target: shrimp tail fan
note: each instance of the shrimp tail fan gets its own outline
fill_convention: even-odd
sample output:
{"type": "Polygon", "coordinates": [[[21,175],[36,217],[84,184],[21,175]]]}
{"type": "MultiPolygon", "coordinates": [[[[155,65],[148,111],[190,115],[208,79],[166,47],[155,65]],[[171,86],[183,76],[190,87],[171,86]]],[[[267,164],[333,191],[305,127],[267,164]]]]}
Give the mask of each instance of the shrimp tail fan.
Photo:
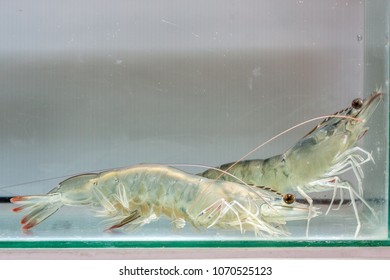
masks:
{"type": "Polygon", "coordinates": [[[16,196],[11,198],[11,202],[20,205],[11,211],[18,212],[27,212],[27,214],[21,218],[22,230],[28,230],[40,223],[56,212],[59,208],[63,206],[63,203],[61,199],[61,196],[58,192],[53,194],[42,195],[30,196],[16,196]]]}

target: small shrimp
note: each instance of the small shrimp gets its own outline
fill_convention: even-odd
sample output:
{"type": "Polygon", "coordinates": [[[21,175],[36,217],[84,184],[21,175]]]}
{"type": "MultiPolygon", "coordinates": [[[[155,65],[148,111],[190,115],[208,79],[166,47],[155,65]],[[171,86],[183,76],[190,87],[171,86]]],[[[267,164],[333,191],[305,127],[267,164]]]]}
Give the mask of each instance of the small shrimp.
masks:
{"type": "MultiPolygon", "coordinates": [[[[287,221],[307,219],[309,211],[307,205],[296,203],[291,195],[286,195],[282,197],[278,193],[270,191],[250,188],[246,185],[227,181],[207,179],[201,176],[193,175],[166,165],[150,164],[140,164],[132,167],[95,173],[77,175],[63,181],[55,188],[45,195],[23,196],[12,197],[11,202],[20,205],[12,210],[16,212],[25,211],[29,212],[21,219],[22,230],[29,230],[40,223],[53,214],[62,206],[89,206],[96,210],[98,216],[105,217],[105,222],[109,231],[119,228],[132,229],[149,223],[164,215],[172,219],[175,226],[182,229],[187,222],[198,228],[219,228],[240,230],[242,234],[246,231],[253,231],[256,236],[273,237],[280,237],[289,234],[284,228],[287,221]]],[[[316,210],[312,216],[317,216],[316,210]]]]}
{"type": "Polygon", "coordinates": [[[221,173],[218,169],[227,171],[248,184],[259,186],[269,186],[278,191],[284,193],[297,190],[312,206],[313,200],[305,193],[326,191],[332,189],[334,193],[326,215],[332,206],[337,190],[340,189],[340,203],[338,209],[343,202],[342,190],[345,189],[349,191],[357,222],[355,237],[359,234],[361,225],[354,197],[360,199],[371,211],[375,215],[374,211],[362,197],[363,193],[362,180],[364,174],[361,167],[365,162],[374,161],[370,153],[356,146],[359,139],[363,137],[368,129],[365,125],[375,110],[384,94],[375,92],[364,100],[357,98],[353,100],[351,106],[344,109],[325,119],[292,147],[284,153],[267,159],[243,160],[222,165],[216,169],[209,169],[198,175],[213,179],[219,179],[231,181],[236,181],[233,177],[221,173]],[[343,180],[338,176],[350,170],[353,171],[358,183],[358,191],[354,190],[350,183],[343,180]]]}

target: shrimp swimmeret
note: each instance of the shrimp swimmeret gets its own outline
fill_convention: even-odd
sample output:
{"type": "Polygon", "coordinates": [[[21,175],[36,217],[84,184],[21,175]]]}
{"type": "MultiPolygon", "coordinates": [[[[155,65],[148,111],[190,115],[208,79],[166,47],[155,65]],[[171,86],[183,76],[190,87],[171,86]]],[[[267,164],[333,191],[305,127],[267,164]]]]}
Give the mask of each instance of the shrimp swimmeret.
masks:
{"type": "Polygon", "coordinates": [[[238,178],[248,184],[259,186],[269,186],[282,193],[297,191],[312,205],[312,200],[306,193],[334,190],[333,196],[327,214],[335,200],[336,192],[340,188],[340,207],[343,201],[342,190],[348,189],[357,222],[356,237],[360,229],[360,221],[354,197],[356,197],[366,205],[375,216],[374,211],[363,198],[362,178],[365,176],[361,167],[365,162],[374,161],[370,153],[357,146],[358,140],[362,138],[368,129],[365,125],[375,110],[384,94],[375,92],[363,100],[359,98],[354,99],[351,106],[340,111],[333,116],[325,119],[292,147],[284,153],[267,159],[243,160],[222,165],[216,169],[209,169],[200,174],[207,178],[234,181],[238,178]],[[350,170],[353,171],[358,183],[358,188],[356,191],[349,182],[343,180],[338,176],[350,170]],[[229,172],[233,176],[228,176],[217,169],[229,172]]]}
{"type": "Polygon", "coordinates": [[[186,173],[180,170],[164,165],[141,164],[132,167],[95,173],[83,174],[66,179],[46,195],[18,196],[12,198],[10,202],[21,205],[13,209],[14,212],[24,211],[28,213],[21,219],[22,229],[27,230],[42,222],[64,205],[69,206],[90,206],[97,209],[98,215],[105,217],[109,231],[118,228],[131,229],[147,224],[163,215],[172,219],[177,228],[183,228],[187,222],[198,228],[219,228],[240,230],[241,232],[252,231],[258,236],[271,237],[278,237],[288,234],[283,225],[288,221],[297,220],[303,220],[314,217],[318,214],[315,210],[309,218],[309,211],[306,205],[284,199],[277,193],[270,191],[253,188],[247,185],[227,181],[207,179],[203,177],[186,173]]]}

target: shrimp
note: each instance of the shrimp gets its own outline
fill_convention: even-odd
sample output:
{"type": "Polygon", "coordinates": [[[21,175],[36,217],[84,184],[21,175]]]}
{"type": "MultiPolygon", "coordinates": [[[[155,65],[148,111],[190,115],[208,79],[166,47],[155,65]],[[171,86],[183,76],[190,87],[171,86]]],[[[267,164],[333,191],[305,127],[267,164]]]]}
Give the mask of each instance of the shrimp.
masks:
{"type": "MultiPolygon", "coordinates": [[[[253,231],[256,236],[273,237],[280,237],[289,234],[283,226],[289,221],[307,219],[309,211],[307,205],[298,203],[291,200],[291,194],[283,197],[277,192],[257,189],[253,189],[246,185],[220,180],[213,180],[187,173],[178,169],[166,165],[150,164],[140,164],[132,167],[105,171],[98,173],[81,174],[64,180],[55,188],[45,195],[23,196],[12,197],[11,202],[20,205],[12,210],[18,212],[22,211],[27,213],[21,220],[22,230],[28,230],[39,224],[58,210],[61,206],[88,206],[94,209],[97,215],[103,217],[109,231],[121,228],[129,230],[145,225],[163,216],[170,217],[177,228],[182,228],[188,223],[197,228],[218,228],[244,231],[253,231]]],[[[312,217],[319,214],[315,211],[312,217]]]]}
{"type": "Polygon", "coordinates": [[[342,190],[346,189],[349,193],[357,222],[355,237],[359,234],[361,225],[354,197],[360,199],[371,211],[375,215],[374,211],[362,197],[363,193],[362,180],[364,174],[361,167],[365,162],[374,161],[370,153],[357,146],[358,140],[362,138],[368,130],[366,123],[375,110],[384,94],[375,92],[364,100],[357,98],[353,100],[351,106],[344,109],[325,119],[292,147],[284,153],[267,159],[244,160],[222,165],[216,169],[209,169],[198,175],[208,178],[235,181],[233,177],[221,173],[218,169],[227,171],[248,184],[259,186],[269,186],[282,193],[293,191],[297,191],[312,205],[313,201],[306,193],[326,191],[333,189],[334,193],[329,207],[326,213],[327,215],[333,203],[338,189],[340,190],[340,203],[338,209],[343,202],[342,190]],[[354,189],[350,183],[343,180],[338,176],[350,170],[353,171],[358,183],[358,192],[354,189]]]}

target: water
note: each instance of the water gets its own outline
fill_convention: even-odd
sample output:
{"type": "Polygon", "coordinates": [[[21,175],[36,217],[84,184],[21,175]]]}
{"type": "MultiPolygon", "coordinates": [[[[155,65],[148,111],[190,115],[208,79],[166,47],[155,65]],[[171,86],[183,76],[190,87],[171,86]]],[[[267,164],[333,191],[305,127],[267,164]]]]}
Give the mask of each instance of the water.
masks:
{"type": "MultiPolygon", "coordinates": [[[[84,3],[77,11],[65,2],[56,6],[45,1],[35,4],[13,1],[0,10],[8,24],[0,24],[0,36],[8,38],[0,48],[0,196],[46,193],[67,177],[76,174],[143,163],[183,163],[215,166],[236,160],[258,145],[284,130],[310,118],[333,113],[349,105],[354,98],[367,96],[380,84],[387,93],[386,79],[379,80],[388,69],[388,65],[378,58],[377,50],[365,49],[364,41],[375,42],[365,31],[365,6],[359,1],[348,1],[348,5],[336,5],[322,1],[254,1],[244,6],[233,2],[216,2],[211,9],[207,1],[186,5],[179,1],[144,7],[142,1],[135,1],[130,10],[115,4],[108,9],[103,3],[84,3]],[[47,15],[39,8],[41,4],[53,9],[47,15]],[[28,19],[33,16],[46,19],[30,24],[28,19]]],[[[0,239],[5,240],[226,240],[256,239],[252,234],[212,230],[199,232],[188,227],[181,231],[173,230],[169,221],[163,219],[131,234],[107,234],[99,225],[101,220],[92,216],[87,209],[63,208],[28,234],[21,232],[19,223],[20,215],[10,212],[11,205],[0,204],[0,239]]],[[[371,152],[377,164],[364,164],[364,179],[365,197],[378,214],[379,220],[375,222],[366,208],[358,204],[362,222],[361,239],[387,239],[388,100],[387,95],[368,124],[371,129],[358,145],[371,152]]],[[[339,210],[312,220],[309,238],[316,240],[352,239],[357,224],[351,206],[346,204],[339,210]]],[[[285,135],[256,152],[250,158],[266,158],[283,152],[315,126],[315,122],[285,135]]],[[[289,223],[288,228],[293,234],[286,239],[305,239],[305,221],[289,223]]],[[[330,199],[331,192],[312,195],[317,199],[330,199]]],[[[344,178],[356,184],[353,174],[345,174],[344,178]]],[[[196,168],[186,168],[190,172],[201,172],[196,168]]],[[[327,206],[318,204],[324,214],[327,206]]]]}

